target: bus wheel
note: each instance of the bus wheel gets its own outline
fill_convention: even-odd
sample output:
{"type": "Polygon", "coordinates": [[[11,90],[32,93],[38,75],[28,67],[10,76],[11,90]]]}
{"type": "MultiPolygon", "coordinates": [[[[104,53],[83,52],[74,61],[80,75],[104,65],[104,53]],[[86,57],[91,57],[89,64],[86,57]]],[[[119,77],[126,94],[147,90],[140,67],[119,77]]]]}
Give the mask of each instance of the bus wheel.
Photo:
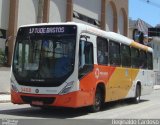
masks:
{"type": "Polygon", "coordinates": [[[92,112],[96,112],[100,111],[100,110],[102,106],[103,100],[102,95],[103,97],[102,92],[100,88],[97,88],[95,95],[94,103],[90,108],[91,113],[92,112]]]}
{"type": "Polygon", "coordinates": [[[140,98],[141,94],[140,85],[137,85],[136,87],[135,96],[133,100],[134,103],[138,104],[140,102],[140,98]]]}

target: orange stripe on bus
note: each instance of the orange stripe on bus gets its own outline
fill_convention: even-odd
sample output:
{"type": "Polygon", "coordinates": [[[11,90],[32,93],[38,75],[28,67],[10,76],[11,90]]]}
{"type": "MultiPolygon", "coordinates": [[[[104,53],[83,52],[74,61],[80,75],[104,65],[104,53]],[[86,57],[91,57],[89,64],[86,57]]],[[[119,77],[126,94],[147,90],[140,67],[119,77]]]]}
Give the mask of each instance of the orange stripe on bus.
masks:
{"type": "Polygon", "coordinates": [[[138,69],[125,68],[117,67],[110,78],[109,79],[108,83],[106,87],[106,99],[104,100],[108,101],[112,101],[125,98],[127,95],[132,86],[133,82],[136,78],[139,71],[138,69]]]}
{"type": "Polygon", "coordinates": [[[150,48],[146,46],[139,43],[133,41],[133,43],[132,41],[130,45],[137,48],[147,51],[148,51],[148,48],[150,48]]]}

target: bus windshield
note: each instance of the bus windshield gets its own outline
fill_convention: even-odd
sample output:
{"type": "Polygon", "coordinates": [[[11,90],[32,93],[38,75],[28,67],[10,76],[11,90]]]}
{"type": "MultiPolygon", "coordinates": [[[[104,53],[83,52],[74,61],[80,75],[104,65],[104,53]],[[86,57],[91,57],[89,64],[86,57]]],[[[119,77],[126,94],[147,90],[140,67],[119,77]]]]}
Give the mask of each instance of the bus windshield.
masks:
{"type": "Polygon", "coordinates": [[[20,29],[18,33],[17,38],[14,56],[13,61],[13,72],[17,81],[20,83],[18,84],[33,86],[58,86],[60,85],[70,76],[74,69],[75,52],[76,36],[76,28],[75,26],[55,27],[51,26],[53,27],[49,27],[29,28],[24,28],[20,29]]]}

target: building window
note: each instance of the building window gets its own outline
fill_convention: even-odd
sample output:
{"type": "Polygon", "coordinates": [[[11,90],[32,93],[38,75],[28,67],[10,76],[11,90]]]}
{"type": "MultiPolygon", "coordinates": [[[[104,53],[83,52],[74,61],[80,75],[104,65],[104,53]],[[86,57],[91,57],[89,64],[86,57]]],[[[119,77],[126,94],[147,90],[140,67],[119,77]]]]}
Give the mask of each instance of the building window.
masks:
{"type": "Polygon", "coordinates": [[[116,66],[120,66],[121,64],[120,48],[120,43],[118,43],[114,41],[110,40],[109,43],[109,59],[110,65],[116,66]]]}
{"type": "Polygon", "coordinates": [[[91,24],[96,26],[100,27],[100,21],[97,20],[89,17],[78,12],[74,11],[73,14],[74,19],[75,18],[83,21],[91,24]]]}
{"type": "Polygon", "coordinates": [[[130,47],[126,45],[121,44],[121,54],[122,66],[125,67],[130,67],[131,65],[131,56],[130,47]]]}

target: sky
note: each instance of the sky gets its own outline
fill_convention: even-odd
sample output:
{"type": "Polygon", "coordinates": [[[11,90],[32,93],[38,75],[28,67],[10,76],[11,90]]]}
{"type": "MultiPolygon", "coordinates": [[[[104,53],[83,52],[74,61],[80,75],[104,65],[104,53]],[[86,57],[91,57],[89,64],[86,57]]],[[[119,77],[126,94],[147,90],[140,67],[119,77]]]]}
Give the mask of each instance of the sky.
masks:
{"type": "Polygon", "coordinates": [[[160,0],[149,0],[150,1],[149,4],[146,2],[147,0],[128,0],[129,2],[129,18],[131,18],[133,20],[137,20],[139,18],[146,22],[147,23],[154,27],[158,24],[160,24],[160,0]]]}

